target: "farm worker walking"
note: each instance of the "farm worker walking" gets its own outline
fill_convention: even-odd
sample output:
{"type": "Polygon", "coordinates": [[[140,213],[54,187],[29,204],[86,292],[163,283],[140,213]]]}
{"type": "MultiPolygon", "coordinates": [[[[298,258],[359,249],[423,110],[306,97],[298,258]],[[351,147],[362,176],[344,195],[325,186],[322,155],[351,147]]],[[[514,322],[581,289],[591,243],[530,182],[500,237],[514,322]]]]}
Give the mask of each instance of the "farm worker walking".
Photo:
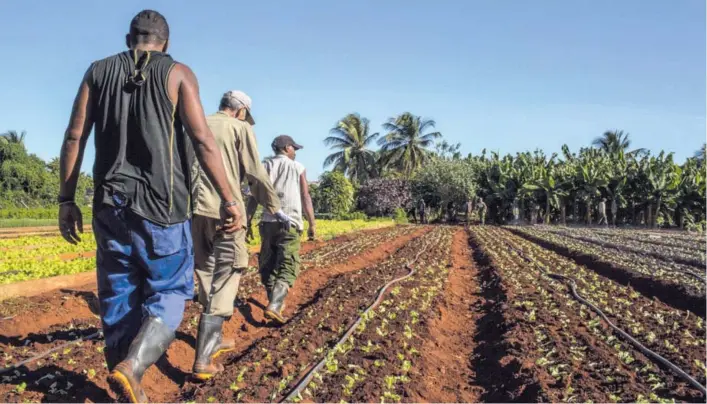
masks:
{"type": "Polygon", "coordinates": [[[608,221],[606,211],[606,199],[602,198],[599,203],[598,206],[599,221],[598,222],[599,225],[603,224],[608,227],[608,221]]]}
{"type": "Polygon", "coordinates": [[[616,220],[618,209],[617,201],[616,198],[612,198],[611,206],[612,224],[615,228],[616,226],[616,220]]]}
{"type": "MultiPolygon", "coordinates": [[[[299,272],[300,262],[299,252],[301,235],[304,229],[302,217],[303,212],[309,222],[308,236],[310,240],[314,240],[316,229],[315,218],[304,166],[295,160],[297,150],[303,148],[289,136],[282,135],[275,138],[271,145],[276,156],[265,161],[265,168],[280,200],[284,212],[292,221],[285,223],[269,212],[263,212],[259,228],[262,241],[259,257],[259,270],[262,283],[266,289],[269,303],[264,313],[265,317],[281,325],[285,323],[283,315],[284,301],[290,289],[294,284],[299,272]]],[[[247,216],[249,232],[252,236],[252,221],[257,205],[252,197],[248,204],[247,216]]]]}
{"type": "Polygon", "coordinates": [[[480,196],[478,199],[477,206],[479,210],[479,216],[481,224],[484,225],[485,223],[485,219],[486,215],[487,207],[482,198],[480,196]]]}
{"type": "Polygon", "coordinates": [[[126,39],[128,50],[92,63],[82,79],[62,146],[60,164],[59,224],[62,235],[72,244],[78,241],[76,230],[82,231],[81,212],[73,201],[84,151],[91,129],[95,131],[94,199],[93,228],[97,244],[96,256],[98,293],[105,344],[105,356],[110,374],[109,385],[124,401],[149,402],[141,384],[145,371],[161,357],[175,337],[175,331],[182,320],[185,302],[193,297],[193,253],[190,226],[191,207],[189,195],[191,161],[188,151],[192,146],[221,199],[220,215],[224,232],[230,233],[243,227],[242,210],[230,189],[220,152],[206,122],[199,96],[197,79],[187,65],[175,62],[168,53],[169,27],[164,17],[156,11],[143,10],[132,19],[126,39]]]}
{"type": "MultiPolygon", "coordinates": [[[[220,197],[203,168],[196,162],[193,167],[194,185],[191,190],[194,203],[194,214],[192,228],[195,258],[195,270],[199,283],[199,298],[202,308],[199,324],[193,373],[196,379],[206,380],[224,368],[212,361],[219,355],[234,349],[235,343],[232,339],[224,339],[222,335],[223,322],[232,316],[234,304],[242,272],[248,266],[248,255],[245,229],[238,229],[229,235],[220,230],[220,197]]],[[[241,91],[228,91],[222,96],[218,112],[205,118],[221,152],[230,190],[241,214],[245,217],[245,207],[240,186],[242,177],[249,181],[251,193],[269,212],[289,223],[289,218],[281,211],[280,202],[271,184],[270,179],[260,160],[252,127],[254,121],[251,115],[251,98],[241,91]]]]}
{"type": "Polygon", "coordinates": [[[465,220],[467,224],[469,224],[471,220],[473,213],[474,205],[473,207],[473,202],[471,197],[468,197],[465,204],[465,220]]]}
{"type": "Polygon", "coordinates": [[[426,205],[424,201],[424,199],[420,198],[418,202],[418,206],[417,206],[419,214],[420,219],[420,223],[424,224],[427,222],[426,211],[426,205]]]}

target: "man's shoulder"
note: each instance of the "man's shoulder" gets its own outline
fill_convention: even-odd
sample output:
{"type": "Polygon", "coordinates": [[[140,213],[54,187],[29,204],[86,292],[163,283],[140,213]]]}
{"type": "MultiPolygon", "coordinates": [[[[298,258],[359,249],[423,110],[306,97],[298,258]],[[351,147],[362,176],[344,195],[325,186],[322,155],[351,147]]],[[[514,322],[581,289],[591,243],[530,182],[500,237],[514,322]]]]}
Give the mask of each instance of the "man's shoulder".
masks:
{"type": "Polygon", "coordinates": [[[297,169],[300,174],[306,170],[304,169],[306,169],[304,165],[298,161],[294,160],[292,160],[293,164],[297,169]]]}
{"type": "Polygon", "coordinates": [[[232,126],[236,131],[239,134],[245,135],[251,133],[252,131],[251,126],[246,122],[240,120],[236,118],[233,118],[229,117],[232,126]]]}
{"type": "Polygon", "coordinates": [[[127,51],[123,51],[108,56],[98,60],[96,60],[91,64],[95,66],[99,65],[103,65],[111,63],[117,60],[124,59],[124,58],[128,59],[128,53],[127,51]]]}

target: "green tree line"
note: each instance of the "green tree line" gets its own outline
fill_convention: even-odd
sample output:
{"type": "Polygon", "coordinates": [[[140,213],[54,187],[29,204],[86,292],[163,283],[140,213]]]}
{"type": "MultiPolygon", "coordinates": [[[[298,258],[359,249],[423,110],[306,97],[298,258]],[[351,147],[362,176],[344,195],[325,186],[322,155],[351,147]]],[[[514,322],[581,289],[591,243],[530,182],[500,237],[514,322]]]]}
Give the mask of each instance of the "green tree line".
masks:
{"type": "MultiPolygon", "coordinates": [[[[48,162],[33,154],[28,153],[24,141],[26,136],[26,132],[8,131],[0,135],[0,208],[3,212],[2,217],[8,216],[4,212],[18,212],[28,209],[55,206],[59,188],[59,159],[55,158],[48,162]]],[[[91,177],[81,173],[77,190],[77,203],[82,204],[91,201],[81,197],[90,193],[92,186],[91,177]]]]}
{"type": "Polygon", "coordinates": [[[615,225],[675,226],[683,228],[705,228],[705,144],[691,157],[681,164],[674,161],[673,154],[661,151],[656,154],[644,149],[631,149],[630,135],[621,131],[608,131],[594,140],[591,145],[573,153],[565,144],[561,152],[548,155],[541,150],[503,155],[495,152],[461,156],[459,143],[453,145],[441,140],[442,134],[434,131],[435,121],[406,112],[387,121],[383,126],[384,134],[372,133],[369,120],[357,114],[350,114],[338,121],[323,142],[332,149],[323,166],[341,174],[350,181],[356,191],[357,207],[371,215],[398,209],[412,210],[415,201],[424,200],[428,208],[440,216],[450,210],[459,210],[468,201],[483,200],[488,208],[487,218],[491,221],[500,224],[513,222],[515,209],[520,221],[526,223],[574,223],[591,225],[599,219],[598,205],[603,201],[609,221],[615,225]],[[401,193],[408,193],[410,197],[401,197],[401,193]],[[381,147],[373,149],[374,142],[381,147]]]}

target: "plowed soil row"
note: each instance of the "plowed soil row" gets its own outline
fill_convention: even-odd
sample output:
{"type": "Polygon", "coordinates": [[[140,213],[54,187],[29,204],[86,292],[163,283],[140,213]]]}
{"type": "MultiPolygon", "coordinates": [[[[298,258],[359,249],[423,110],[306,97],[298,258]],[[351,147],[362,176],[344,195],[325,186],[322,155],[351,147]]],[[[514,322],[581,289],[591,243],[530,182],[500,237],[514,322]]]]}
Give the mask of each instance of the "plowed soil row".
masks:
{"type": "MultiPolygon", "coordinates": [[[[474,238],[481,251],[480,261],[486,260],[491,271],[500,277],[507,303],[502,306],[503,316],[511,319],[511,328],[503,338],[514,346],[514,355],[522,365],[518,373],[527,372],[535,382],[537,397],[527,397],[521,401],[535,401],[534,398],[555,402],[612,402],[659,401],[673,399],[679,401],[703,401],[704,397],[670,372],[658,366],[631,345],[617,338],[606,325],[592,311],[572,298],[566,284],[546,277],[533,263],[537,263],[554,272],[570,276],[575,275],[581,294],[601,307],[620,326],[650,347],[694,374],[704,383],[704,378],[695,373],[691,359],[704,358],[704,348],[692,345],[698,327],[688,323],[683,331],[692,331],[693,338],[676,353],[663,343],[681,344],[681,337],[675,333],[667,334],[665,329],[672,329],[672,310],[649,300],[634,291],[628,309],[619,309],[625,297],[617,284],[607,301],[592,292],[592,288],[601,289],[601,294],[612,289],[611,281],[598,277],[594,278],[582,268],[573,267],[552,253],[500,229],[486,230],[474,230],[474,238]],[[654,325],[653,321],[661,321],[664,326],[654,325]]],[[[494,380],[504,380],[497,374],[494,380]]]]}
{"type": "MultiPolygon", "coordinates": [[[[97,308],[93,284],[82,288],[26,299],[13,299],[7,307],[3,301],[4,314],[15,317],[0,323],[1,346],[6,364],[10,364],[74,339],[76,334],[70,335],[71,329],[81,329],[84,336],[99,330],[99,322],[94,313],[97,308]]],[[[103,341],[88,341],[67,351],[63,351],[5,375],[0,386],[0,401],[20,401],[25,400],[63,402],[95,401],[102,402],[111,400],[105,381],[107,374],[102,353],[103,341]]],[[[380,238],[381,244],[360,252],[355,256],[346,256],[346,247],[330,257],[333,265],[313,266],[304,271],[289,296],[285,315],[301,311],[330,279],[339,274],[354,271],[384,259],[393,251],[429,229],[419,227],[395,228],[345,236],[328,243],[309,244],[304,250],[309,251],[334,244],[344,245],[357,243],[366,238],[385,233],[393,236],[380,238]]],[[[163,358],[144,375],[147,393],[153,401],[175,401],[191,369],[199,309],[197,303],[188,303],[183,323],[177,333],[177,338],[163,358]]],[[[267,326],[262,317],[262,309],[266,294],[256,287],[257,275],[244,282],[239,298],[241,302],[235,315],[224,327],[225,332],[235,337],[238,345],[235,352],[242,352],[256,340],[277,330],[267,326]]]]}
{"type": "MultiPolygon", "coordinates": [[[[96,288],[95,281],[89,283],[30,297],[20,297],[3,300],[0,306],[0,336],[22,336],[33,332],[40,331],[56,324],[66,324],[75,319],[83,319],[94,318],[98,313],[98,302],[95,294],[96,288]]],[[[322,265],[338,263],[348,259],[347,251],[355,250],[349,247],[358,244],[370,245],[369,240],[382,240],[389,241],[414,230],[410,227],[404,226],[399,226],[379,229],[366,230],[337,237],[327,242],[323,241],[306,242],[302,244],[301,253],[303,261],[303,270],[310,266],[314,266],[313,260],[319,255],[318,251],[339,250],[337,254],[326,257],[328,261],[322,265]]],[[[252,291],[257,282],[257,276],[253,276],[253,281],[243,280],[241,290],[252,291]]],[[[257,253],[251,257],[249,264],[252,271],[257,264],[257,253]]],[[[354,251],[360,252],[359,248],[354,251]]]]}
{"type": "Polygon", "coordinates": [[[623,285],[630,285],[644,295],[650,298],[654,297],[679,310],[689,310],[704,318],[707,313],[707,302],[705,294],[693,288],[674,280],[667,280],[646,275],[615,264],[588,254],[581,253],[570,248],[512,228],[512,232],[532,242],[563,256],[573,260],[579,264],[590,268],[598,273],[623,285]]]}
{"type": "MultiPolygon", "coordinates": [[[[412,265],[420,269],[419,273],[401,283],[391,294],[396,296],[384,301],[383,305],[388,305],[386,312],[391,312],[399,297],[416,288],[422,288],[421,279],[430,277],[423,270],[447,259],[451,238],[451,229],[439,227],[410,242],[379,264],[333,278],[320,291],[307,309],[298,313],[286,326],[253,344],[247,351],[228,362],[226,371],[204,385],[196,385],[184,393],[183,400],[230,402],[237,401],[256,402],[280,400],[290,391],[307,370],[324,357],[335,343],[358,318],[358,314],[373,301],[380,288],[389,281],[408,273],[406,264],[420,252],[419,260],[412,265]]],[[[374,366],[374,360],[348,357],[327,361],[327,372],[335,376],[333,380],[320,383],[322,387],[312,399],[318,402],[329,402],[343,399],[355,401],[377,401],[381,395],[383,376],[378,374],[385,369],[374,366]],[[351,391],[341,392],[340,380],[346,378],[348,371],[355,368],[365,370],[370,376],[370,382],[351,391]]],[[[365,332],[383,332],[387,337],[374,341],[381,349],[375,355],[394,359],[401,342],[403,327],[395,322],[405,321],[404,315],[414,307],[408,307],[396,317],[392,317],[386,332],[368,327],[365,332]]],[[[351,356],[359,352],[352,351],[351,356]]]]}
{"type": "Polygon", "coordinates": [[[478,278],[480,274],[473,260],[467,232],[460,229],[454,235],[451,253],[451,265],[444,289],[430,314],[421,320],[425,327],[419,338],[423,341],[420,351],[420,359],[410,372],[411,382],[405,385],[405,396],[412,402],[479,402],[484,390],[477,382],[477,373],[483,373],[485,369],[474,367],[474,351],[477,347],[477,324],[481,321],[482,313],[476,309],[484,303],[478,278]]]}

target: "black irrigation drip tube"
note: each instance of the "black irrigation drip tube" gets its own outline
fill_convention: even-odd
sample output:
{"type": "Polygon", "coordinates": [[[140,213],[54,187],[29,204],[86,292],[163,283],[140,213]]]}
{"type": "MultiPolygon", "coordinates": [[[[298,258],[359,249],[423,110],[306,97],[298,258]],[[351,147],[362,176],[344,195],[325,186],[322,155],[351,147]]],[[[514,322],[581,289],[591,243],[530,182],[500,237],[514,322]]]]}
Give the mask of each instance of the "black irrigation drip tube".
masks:
{"type": "Polygon", "coordinates": [[[555,280],[565,281],[569,284],[570,290],[574,298],[591,309],[596,313],[615,331],[625,340],[635,346],[638,350],[651,359],[663,365],[668,368],[674,373],[703,394],[703,396],[707,396],[707,389],[696,380],[683,370],[657,353],[649,349],[623,330],[618,327],[607,317],[603,311],[577,293],[576,287],[576,283],[574,279],[563,275],[555,274],[550,272],[543,266],[526,256],[523,251],[516,248],[504,240],[504,243],[526,261],[536,266],[545,275],[555,280]]]}
{"type": "MultiPolygon", "coordinates": [[[[409,271],[406,275],[392,280],[382,287],[373,303],[359,316],[357,320],[335,344],[329,351],[330,352],[349,338],[362,321],[365,316],[379,305],[389,287],[394,284],[410,277],[415,274],[417,270],[412,266],[428,248],[431,243],[427,243],[416,255],[412,260],[405,264],[405,268],[409,271]]],[[[311,381],[315,374],[320,371],[325,364],[328,356],[328,353],[312,368],[304,376],[290,392],[281,402],[291,401],[301,393],[311,381]]]]}
{"type": "Polygon", "coordinates": [[[35,361],[40,359],[56,351],[60,350],[64,348],[81,342],[91,340],[103,336],[102,331],[98,331],[94,333],[87,336],[78,338],[76,339],[60,345],[30,358],[14,364],[11,366],[0,370],[0,374],[8,372],[35,361]]]}

